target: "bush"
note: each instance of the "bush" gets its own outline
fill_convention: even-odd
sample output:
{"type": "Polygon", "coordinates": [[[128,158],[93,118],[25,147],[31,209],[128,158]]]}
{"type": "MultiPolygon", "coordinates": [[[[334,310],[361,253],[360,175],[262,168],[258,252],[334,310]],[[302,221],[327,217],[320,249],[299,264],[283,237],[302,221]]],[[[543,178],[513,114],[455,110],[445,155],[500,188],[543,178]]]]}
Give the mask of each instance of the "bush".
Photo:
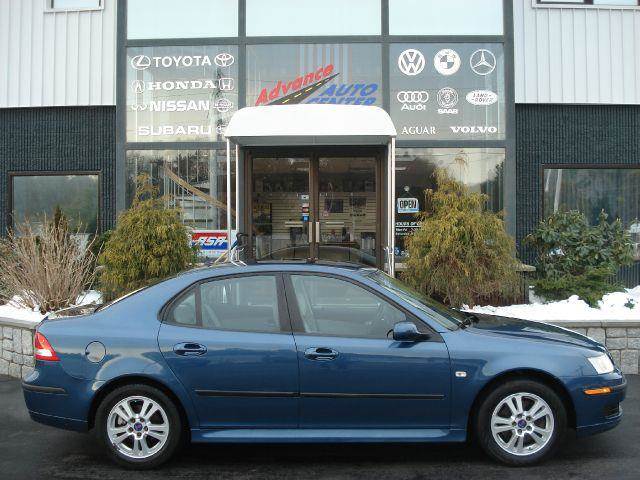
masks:
{"type": "Polygon", "coordinates": [[[195,259],[194,252],[189,245],[188,231],[182,223],[176,210],[166,208],[149,185],[147,178],[141,178],[137,181],[139,186],[132,207],[120,215],[115,230],[109,234],[98,262],[102,268],[99,279],[102,292],[108,300],[171,276],[187,268],[195,259]]]}
{"type": "Polygon", "coordinates": [[[619,219],[609,223],[607,214],[602,210],[597,224],[591,226],[582,212],[574,211],[556,213],[540,223],[536,231],[526,237],[525,242],[536,249],[537,257],[537,279],[533,283],[536,293],[548,299],[557,300],[567,298],[572,295],[577,295],[592,306],[606,293],[622,289],[621,285],[614,282],[613,277],[621,266],[630,264],[633,258],[630,238],[619,219]]]}
{"type": "Polygon", "coordinates": [[[18,302],[21,306],[32,309],[38,308],[42,314],[74,305],[84,290],[91,285],[95,277],[94,257],[90,250],[91,245],[85,246],[79,238],[79,231],[70,232],[68,223],[62,215],[56,215],[54,221],[44,221],[37,231],[31,224],[25,223],[17,226],[16,231],[10,231],[7,238],[2,241],[0,261],[0,282],[4,299],[8,300],[15,296],[19,298],[18,302]]]}
{"type": "Polygon", "coordinates": [[[452,179],[441,169],[435,172],[437,190],[425,190],[427,210],[421,217],[421,227],[408,240],[408,252],[407,271],[403,277],[416,288],[457,307],[466,304],[472,306],[484,299],[498,295],[505,297],[513,297],[517,291],[519,278],[517,271],[519,264],[515,257],[515,244],[511,237],[506,233],[503,220],[499,215],[486,210],[487,195],[471,192],[466,186],[452,179]]]}

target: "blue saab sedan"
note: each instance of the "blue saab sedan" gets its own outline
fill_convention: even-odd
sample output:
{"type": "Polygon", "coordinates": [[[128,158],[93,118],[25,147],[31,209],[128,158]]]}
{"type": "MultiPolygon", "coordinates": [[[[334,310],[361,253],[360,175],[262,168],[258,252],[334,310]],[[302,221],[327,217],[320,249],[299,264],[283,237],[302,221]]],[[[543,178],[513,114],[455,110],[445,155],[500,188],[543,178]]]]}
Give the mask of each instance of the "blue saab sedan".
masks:
{"type": "Polygon", "coordinates": [[[26,404],[34,421],[78,431],[94,430],[112,458],[123,465],[138,469],[155,467],[169,459],[185,441],[214,443],[311,442],[464,442],[473,438],[491,457],[510,465],[529,465],[551,456],[571,428],[581,436],[609,430],[620,422],[626,381],[602,345],[582,335],[544,324],[488,316],[474,317],[446,308],[375,269],[347,265],[273,262],[244,266],[229,265],[193,270],[80,315],[60,313],[40,323],[35,338],[36,369],[22,382],[26,404]]]}

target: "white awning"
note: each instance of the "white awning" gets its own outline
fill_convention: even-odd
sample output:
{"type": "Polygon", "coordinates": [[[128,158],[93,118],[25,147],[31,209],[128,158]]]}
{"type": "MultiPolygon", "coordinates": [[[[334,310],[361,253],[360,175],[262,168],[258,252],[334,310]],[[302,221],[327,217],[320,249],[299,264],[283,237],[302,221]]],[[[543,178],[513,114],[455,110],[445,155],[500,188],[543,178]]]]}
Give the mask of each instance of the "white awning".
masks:
{"type": "Polygon", "coordinates": [[[356,105],[303,104],[297,105],[282,105],[247,107],[236,112],[232,117],[225,131],[225,136],[236,144],[250,146],[297,145],[385,145],[398,134],[388,113],[379,107],[356,105]]]}

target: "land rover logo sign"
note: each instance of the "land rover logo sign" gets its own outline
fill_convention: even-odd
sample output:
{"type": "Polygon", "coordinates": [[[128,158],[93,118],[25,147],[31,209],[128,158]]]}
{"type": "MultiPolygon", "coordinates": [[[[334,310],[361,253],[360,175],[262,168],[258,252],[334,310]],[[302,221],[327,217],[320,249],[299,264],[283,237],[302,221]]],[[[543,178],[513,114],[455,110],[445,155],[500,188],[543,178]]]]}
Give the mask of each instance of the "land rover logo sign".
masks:
{"type": "Polygon", "coordinates": [[[234,63],[235,59],[234,59],[233,55],[232,55],[228,53],[224,52],[216,55],[214,59],[214,63],[220,67],[226,67],[230,66],[234,63]]]}
{"type": "Polygon", "coordinates": [[[148,56],[144,55],[138,55],[131,58],[130,62],[132,67],[136,70],[145,70],[151,66],[151,60],[148,56]]]}
{"type": "Polygon", "coordinates": [[[415,213],[419,213],[419,203],[417,198],[397,198],[397,213],[402,214],[415,213]]]}
{"type": "Polygon", "coordinates": [[[461,65],[461,59],[458,53],[451,49],[444,49],[435,54],[434,61],[434,68],[442,75],[447,76],[455,74],[459,69],[461,65]]]}
{"type": "Polygon", "coordinates": [[[403,74],[409,76],[415,76],[421,73],[424,69],[426,63],[424,55],[419,50],[413,49],[407,49],[400,54],[398,60],[398,67],[403,74]]]}
{"type": "Polygon", "coordinates": [[[466,97],[467,102],[473,105],[480,106],[488,106],[493,104],[497,102],[498,98],[497,94],[489,90],[475,90],[468,93],[466,97]]]}

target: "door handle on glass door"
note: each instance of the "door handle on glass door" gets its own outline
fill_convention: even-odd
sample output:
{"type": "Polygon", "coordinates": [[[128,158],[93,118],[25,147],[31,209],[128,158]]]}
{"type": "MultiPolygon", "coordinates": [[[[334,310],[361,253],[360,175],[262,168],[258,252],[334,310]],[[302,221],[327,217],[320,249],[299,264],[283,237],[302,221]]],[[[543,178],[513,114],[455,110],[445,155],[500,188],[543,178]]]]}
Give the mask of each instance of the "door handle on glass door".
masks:
{"type": "Polygon", "coordinates": [[[312,360],[323,361],[328,361],[333,360],[338,357],[339,353],[332,349],[324,347],[314,347],[306,350],[304,353],[305,358],[312,360]]]}
{"type": "Polygon", "coordinates": [[[318,245],[319,244],[321,240],[320,231],[320,221],[316,221],[315,230],[315,236],[316,236],[315,241],[318,245]]]}

